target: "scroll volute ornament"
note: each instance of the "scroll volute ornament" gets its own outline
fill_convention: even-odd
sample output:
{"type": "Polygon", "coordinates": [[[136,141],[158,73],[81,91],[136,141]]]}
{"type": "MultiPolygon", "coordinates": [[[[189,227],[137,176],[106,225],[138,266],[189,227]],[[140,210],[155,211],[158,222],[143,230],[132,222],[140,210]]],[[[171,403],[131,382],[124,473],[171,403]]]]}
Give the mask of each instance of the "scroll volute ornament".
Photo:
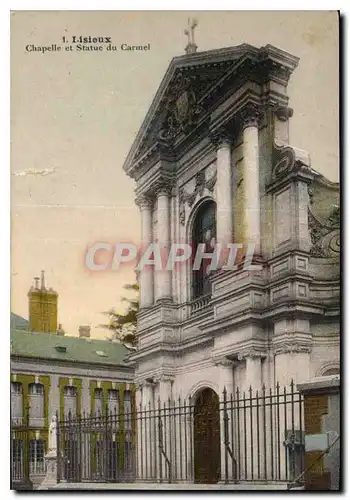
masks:
{"type": "Polygon", "coordinates": [[[272,157],[273,161],[273,173],[274,177],[278,178],[286,174],[290,171],[296,168],[303,169],[303,168],[307,170],[310,169],[310,159],[309,154],[305,151],[296,148],[289,145],[284,145],[274,142],[273,145],[272,157]]]}
{"type": "Polygon", "coordinates": [[[217,178],[217,173],[216,168],[210,179],[206,179],[205,172],[204,170],[197,172],[195,180],[195,185],[194,190],[190,193],[186,192],[184,188],[180,188],[179,193],[179,201],[180,205],[179,212],[179,219],[181,224],[184,225],[185,223],[185,204],[187,203],[191,208],[194,204],[198,194],[202,197],[206,188],[210,193],[213,193],[217,178]]]}
{"type": "Polygon", "coordinates": [[[314,214],[309,206],[308,218],[309,232],[310,230],[311,247],[310,252],[313,257],[323,258],[338,257],[340,252],[340,207],[336,205],[327,220],[323,221],[314,214]]]}

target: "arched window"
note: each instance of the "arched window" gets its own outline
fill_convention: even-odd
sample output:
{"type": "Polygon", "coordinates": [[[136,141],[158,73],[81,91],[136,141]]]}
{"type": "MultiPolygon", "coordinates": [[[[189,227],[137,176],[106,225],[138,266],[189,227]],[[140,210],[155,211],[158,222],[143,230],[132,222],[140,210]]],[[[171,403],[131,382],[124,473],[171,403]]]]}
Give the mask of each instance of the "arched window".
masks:
{"type": "Polygon", "coordinates": [[[331,368],[325,371],[322,375],[324,376],[339,375],[340,373],[340,372],[339,368],[333,367],[335,368],[331,368]]]}
{"type": "Polygon", "coordinates": [[[33,383],[29,385],[29,422],[31,426],[39,426],[39,427],[44,425],[44,385],[37,383],[33,383]]]}
{"type": "MultiPolygon", "coordinates": [[[[212,201],[208,201],[201,207],[196,216],[194,222],[192,235],[193,263],[195,258],[196,252],[199,244],[204,244],[205,246],[204,252],[209,253],[213,253],[216,242],[216,204],[212,201]]],[[[209,268],[211,263],[211,259],[203,259],[199,270],[193,270],[192,279],[192,298],[194,299],[211,293],[211,288],[209,278],[210,272],[209,268]]]]}

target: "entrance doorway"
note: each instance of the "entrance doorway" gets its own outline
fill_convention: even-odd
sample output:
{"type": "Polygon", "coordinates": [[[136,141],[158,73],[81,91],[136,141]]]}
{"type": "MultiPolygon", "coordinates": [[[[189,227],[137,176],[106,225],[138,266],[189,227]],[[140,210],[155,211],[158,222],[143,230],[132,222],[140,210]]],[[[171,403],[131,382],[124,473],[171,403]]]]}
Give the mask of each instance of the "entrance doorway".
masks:
{"type": "Polygon", "coordinates": [[[220,480],[221,468],[220,437],[220,422],[219,399],[218,395],[211,388],[206,388],[200,392],[195,403],[194,412],[194,479],[196,483],[216,483],[220,480]]]}

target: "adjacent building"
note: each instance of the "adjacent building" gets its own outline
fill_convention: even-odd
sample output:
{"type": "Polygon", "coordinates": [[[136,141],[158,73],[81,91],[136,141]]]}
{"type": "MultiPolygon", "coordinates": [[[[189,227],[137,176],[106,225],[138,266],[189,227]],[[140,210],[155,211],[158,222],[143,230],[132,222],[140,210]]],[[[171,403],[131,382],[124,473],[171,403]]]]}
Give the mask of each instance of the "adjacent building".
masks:
{"type": "Polygon", "coordinates": [[[134,398],[133,370],[125,360],[130,351],[118,342],[90,338],[90,327],[84,326],[79,327],[79,336],[74,337],[65,334],[61,326],[57,327],[57,307],[58,293],[45,287],[44,274],[40,284],[38,279],[29,292],[29,322],[15,314],[11,314],[11,424],[13,432],[12,449],[13,476],[23,477],[24,458],[29,452],[29,472],[33,476],[45,473],[44,455],[47,451],[48,439],[48,429],[52,416],[57,412],[61,421],[87,415],[104,415],[106,411],[130,413],[134,398]]]}

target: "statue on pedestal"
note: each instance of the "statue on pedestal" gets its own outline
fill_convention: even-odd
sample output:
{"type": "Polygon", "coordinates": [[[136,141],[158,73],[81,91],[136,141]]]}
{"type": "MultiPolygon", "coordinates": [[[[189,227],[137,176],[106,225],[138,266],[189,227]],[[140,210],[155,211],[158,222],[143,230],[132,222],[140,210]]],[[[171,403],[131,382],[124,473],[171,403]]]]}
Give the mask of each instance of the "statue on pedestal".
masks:
{"type": "Polygon", "coordinates": [[[51,451],[57,452],[57,418],[55,414],[53,414],[52,417],[49,427],[48,452],[53,452],[51,451]]]}

